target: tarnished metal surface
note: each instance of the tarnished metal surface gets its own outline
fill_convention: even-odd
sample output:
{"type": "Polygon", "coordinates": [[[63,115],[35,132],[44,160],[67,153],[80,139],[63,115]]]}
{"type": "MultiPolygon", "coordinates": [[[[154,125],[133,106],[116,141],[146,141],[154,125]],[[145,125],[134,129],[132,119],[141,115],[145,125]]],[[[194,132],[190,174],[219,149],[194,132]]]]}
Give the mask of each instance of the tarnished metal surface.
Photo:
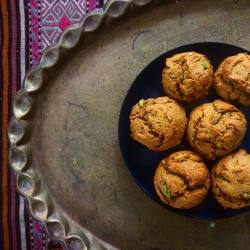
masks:
{"type": "MultiPolygon", "coordinates": [[[[94,33],[84,34],[77,47],[64,53],[65,49],[55,47],[44,54],[40,67],[27,75],[24,90],[18,93],[14,105],[14,112],[17,119],[12,119],[9,130],[9,136],[12,147],[10,161],[12,167],[18,174],[18,189],[28,198],[32,214],[45,222],[50,233],[64,240],[70,249],[103,249],[100,242],[92,234],[118,248],[127,250],[186,249],[249,249],[250,214],[215,221],[215,227],[210,228],[210,222],[194,220],[174,214],[156,204],[140,191],[128,173],[120,154],[117,135],[119,111],[124,97],[130,85],[137,75],[152,59],[169,49],[183,44],[201,41],[220,41],[235,44],[250,50],[249,26],[250,22],[250,4],[248,0],[240,1],[223,1],[156,1],[149,6],[138,9],[132,8],[124,17],[115,21],[108,19],[101,29],[94,33]],[[61,61],[57,66],[51,67],[56,61],[61,61]]],[[[80,26],[75,26],[69,35],[64,35],[60,42],[61,47],[71,47],[79,38],[80,26]]],[[[114,1],[116,5],[108,11],[114,16],[124,13],[119,4],[127,5],[132,1],[114,1]]],[[[95,26],[103,14],[98,15],[81,24],[85,32],[95,26]]],[[[104,247],[111,249],[110,244],[104,247]]]]}

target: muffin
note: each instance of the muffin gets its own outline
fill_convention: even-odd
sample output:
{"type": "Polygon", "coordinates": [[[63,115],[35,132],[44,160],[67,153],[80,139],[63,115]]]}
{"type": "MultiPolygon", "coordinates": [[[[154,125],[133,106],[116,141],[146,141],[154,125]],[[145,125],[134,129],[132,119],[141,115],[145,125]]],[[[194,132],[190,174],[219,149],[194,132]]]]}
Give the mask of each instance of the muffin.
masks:
{"type": "Polygon", "coordinates": [[[193,148],[208,159],[214,160],[216,157],[220,157],[225,155],[230,152],[238,146],[241,142],[245,134],[247,127],[247,121],[242,112],[232,105],[220,100],[216,100],[211,103],[206,103],[197,107],[191,112],[187,130],[188,141],[193,148]]]}
{"type": "Polygon", "coordinates": [[[209,89],[212,85],[213,81],[213,68],[206,56],[195,52],[186,52],[178,54],[166,59],[165,66],[162,75],[162,81],[164,90],[169,97],[173,98],[178,101],[183,102],[189,102],[197,100],[202,97],[207,96],[209,89]]]}
{"type": "Polygon", "coordinates": [[[156,170],[154,178],[154,184],[156,192],[159,197],[164,203],[176,208],[184,209],[188,209],[196,206],[202,202],[206,195],[210,185],[210,179],[208,170],[206,166],[203,162],[201,157],[197,154],[191,151],[180,151],[172,154],[167,157],[161,161],[156,170]]]}
{"type": "Polygon", "coordinates": [[[158,151],[162,151],[174,146],[178,144],[181,140],[184,134],[187,121],[186,115],[184,110],[173,100],[168,97],[159,97],[154,99],[152,98],[144,100],[140,100],[132,109],[130,116],[130,123],[131,135],[133,139],[141,143],[147,147],[152,150],[158,151]]]}
{"type": "Polygon", "coordinates": [[[211,175],[212,186],[212,190],[218,202],[225,208],[239,209],[250,205],[250,155],[244,150],[242,149],[237,152],[229,155],[219,160],[212,170],[211,175]]]}
{"type": "Polygon", "coordinates": [[[246,53],[239,53],[239,54],[226,58],[220,65],[215,74],[214,86],[218,94],[225,100],[246,105],[250,105],[250,56],[246,53]]]}

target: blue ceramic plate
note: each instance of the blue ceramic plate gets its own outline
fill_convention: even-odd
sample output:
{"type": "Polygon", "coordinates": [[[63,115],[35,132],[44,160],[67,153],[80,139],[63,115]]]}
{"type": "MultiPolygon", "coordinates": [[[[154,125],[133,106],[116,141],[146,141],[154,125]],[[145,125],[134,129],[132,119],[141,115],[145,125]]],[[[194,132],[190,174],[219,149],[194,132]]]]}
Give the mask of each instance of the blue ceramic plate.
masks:
{"type": "MultiPolygon", "coordinates": [[[[162,152],[157,152],[151,151],[139,143],[133,140],[130,136],[130,126],[129,117],[132,107],[141,99],[153,98],[161,96],[164,96],[161,80],[162,71],[164,67],[166,57],[170,57],[178,53],[190,51],[198,52],[206,55],[210,59],[215,71],[224,58],[242,52],[247,52],[246,50],[236,46],[227,44],[211,42],[205,42],[186,45],[168,51],[157,58],[148,65],[143,70],[134,81],[127,94],[123,103],[120,115],[119,124],[119,139],[121,151],[124,159],[131,174],[138,185],[148,196],[161,205],[177,213],[196,218],[205,219],[211,219],[232,216],[240,213],[249,209],[248,208],[237,210],[224,210],[216,201],[210,191],[203,203],[198,206],[189,210],[184,210],[174,209],[162,203],[155,192],[153,184],[153,179],[156,167],[163,158],[169,154],[178,150],[191,149],[185,138],[179,145],[172,149],[162,152]]],[[[213,89],[210,90],[209,96],[191,104],[185,105],[186,112],[189,113],[192,108],[202,103],[209,102],[219,98],[213,89]]],[[[243,141],[239,148],[245,148],[250,154],[250,130],[248,126],[248,130],[243,141]]],[[[237,106],[246,116],[250,125],[250,111],[249,107],[237,106]]],[[[206,163],[210,170],[215,162],[209,161],[206,163]]]]}

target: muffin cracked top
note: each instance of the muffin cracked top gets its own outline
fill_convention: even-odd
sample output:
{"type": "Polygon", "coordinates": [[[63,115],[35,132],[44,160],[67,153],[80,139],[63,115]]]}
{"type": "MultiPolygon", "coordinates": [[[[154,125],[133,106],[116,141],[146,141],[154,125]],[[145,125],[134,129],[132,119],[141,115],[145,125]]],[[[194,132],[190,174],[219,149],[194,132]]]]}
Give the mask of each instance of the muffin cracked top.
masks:
{"type": "Polygon", "coordinates": [[[219,160],[212,170],[211,174],[212,186],[212,190],[218,202],[225,208],[231,208],[236,209],[245,207],[250,205],[250,155],[244,150],[242,149],[237,152],[229,155],[219,160]]]}
{"type": "Polygon", "coordinates": [[[140,100],[132,109],[130,116],[130,123],[131,135],[133,139],[141,143],[146,146],[150,149],[157,151],[165,150],[178,144],[181,140],[184,134],[187,121],[186,115],[184,110],[173,100],[168,97],[159,97],[154,99],[152,98],[144,100],[140,100]]]}
{"type": "Polygon", "coordinates": [[[238,146],[241,142],[245,134],[247,127],[247,122],[245,117],[243,113],[234,106],[230,104],[220,100],[216,100],[211,103],[206,103],[202,105],[197,107],[191,112],[187,130],[188,140],[191,146],[198,152],[207,158],[213,160],[217,157],[223,156],[230,152],[238,146]]]}
{"type": "Polygon", "coordinates": [[[213,82],[213,68],[211,64],[206,56],[195,52],[187,52],[178,54],[166,59],[165,66],[162,75],[162,81],[164,90],[168,96],[178,101],[185,102],[189,102],[197,100],[202,97],[206,96],[213,82]]]}
{"type": "Polygon", "coordinates": [[[187,209],[197,206],[205,197],[210,186],[210,182],[209,173],[206,166],[203,162],[201,157],[197,154],[191,151],[179,151],[170,155],[161,161],[156,170],[154,178],[154,184],[156,192],[161,200],[166,204],[176,208],[187,209]]]}
{"type": "Polygon", "coordinates": [[[220,65],[215,74],[214,86],[218,94],[225,100],[246,105],[250,105],[250,56],[246,53],[239,53],[239,54],[232,56],[226,58],[220,65]]]}

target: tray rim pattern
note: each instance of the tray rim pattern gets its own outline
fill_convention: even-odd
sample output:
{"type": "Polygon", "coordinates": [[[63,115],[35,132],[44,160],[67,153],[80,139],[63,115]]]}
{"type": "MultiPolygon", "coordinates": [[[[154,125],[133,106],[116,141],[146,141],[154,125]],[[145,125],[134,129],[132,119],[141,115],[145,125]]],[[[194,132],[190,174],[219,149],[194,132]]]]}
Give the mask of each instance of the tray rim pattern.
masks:
{"type": "Polygon", "coordinates": [[[86,230],[62,213],[57,207],[55,202],[37,173],[35,168],[32,167],[32,160],[31,147],[29,143],[32,128],[29,116],[33,111],[33,107],[35,103],[35,99],[32,94],[39,91],[46,80],[45,77],[46,73],[45,69],[54,67],[60,60],[60,56],[65,50],[69,50],[77,45],[81,37],[86,33],[92,32],[98,29],[98,28],[106,17],[117,18],[121,16],[125,13],[129,6],[134,5],[139,7],[149,3],[153,0],[109,0],[102,10],[98,10],[90,12],[81,19],[79,23],[71,25],[63,31],[56,43],[48,47],[44,52],[38,64],[30,69],[26,74],[21,88],[15,95],[13,101],[13,115],[10,119],[8,129],[9,151],[9,164],[16,176],[16,183],[18,192],[23,196],[28,205],[28,209],[32,216],[44,224],[46,230],[51,237],[61,241],[67,249],[74,250],[85,250],[90,249],[94,246],[100,249],[116,249],[100,240],[97,240],[94,235],[86,230]]]}

